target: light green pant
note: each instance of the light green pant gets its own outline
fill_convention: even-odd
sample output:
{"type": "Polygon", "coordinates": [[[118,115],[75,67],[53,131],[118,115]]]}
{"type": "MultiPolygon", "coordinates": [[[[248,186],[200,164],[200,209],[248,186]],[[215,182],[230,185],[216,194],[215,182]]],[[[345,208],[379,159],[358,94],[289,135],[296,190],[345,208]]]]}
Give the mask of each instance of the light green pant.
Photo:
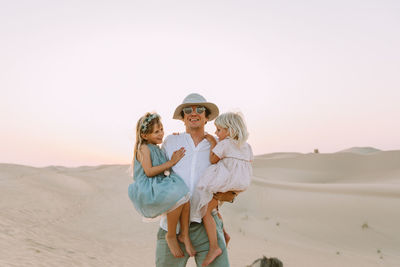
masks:
{"type": "MultiPolygon", "coordinates": [[[[175,258],[171,253],[165,239],[166,231],[160,228],[158,232],[157,240],[156,255],[156,267],[182,267],[186,266],[189,256],[186,251],[183,243],[179,243],[181,248],[185,255],[185,257],[181,258],[175,258]]],[[[196,251],[195,259],[197,266],[201,266],[202,263],[208,253],[209,245],[208,237],[206,233],[205,229],[202,223],[193,223],[193,221],[190,225],[189,232],[192,243],[196,251]]],[[[213,267],[229,267],[228,255],[225,242],[223,231],[223,226],[222,222],[217,215],[213,215],[217,228],[218,243],[223,252],[220,256],[219,256],[208,266],[213,267]]]]}

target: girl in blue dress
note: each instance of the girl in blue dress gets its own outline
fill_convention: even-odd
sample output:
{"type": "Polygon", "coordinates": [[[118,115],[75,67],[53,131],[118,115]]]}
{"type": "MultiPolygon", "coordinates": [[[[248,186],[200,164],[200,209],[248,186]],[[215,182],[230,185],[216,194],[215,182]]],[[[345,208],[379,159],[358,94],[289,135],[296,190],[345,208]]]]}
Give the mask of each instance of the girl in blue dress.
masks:
{"type": "Polygon", "coordinates": [[[167,213],[167,219],[168,231],[166,235],[166,240],[172,254],[176,257],[184,257],[177,240],[185,244],[186,251],[190,256],[194,256],[196,252],[193,247],[189,235],[189,216],[190,212],[189,199],[190,195],[189,190],[183,179],[170,169],[184,156],[185,152],[183,147],[173,153],[169,162],[164,152],[157,145],[162,143],[164,134],[163,127],[159,115],[155,113],[147,113],[138,120],[136,128],[136,143],[134,149],[133,167],[134,171],[134,183],[130,184],[128,194],[136,209],[144,218],[154,218],[159,216],[164,213],[167,213]],[[180,233],[178,239],[176,233],[178,221],[180,222],[180,233]]]}

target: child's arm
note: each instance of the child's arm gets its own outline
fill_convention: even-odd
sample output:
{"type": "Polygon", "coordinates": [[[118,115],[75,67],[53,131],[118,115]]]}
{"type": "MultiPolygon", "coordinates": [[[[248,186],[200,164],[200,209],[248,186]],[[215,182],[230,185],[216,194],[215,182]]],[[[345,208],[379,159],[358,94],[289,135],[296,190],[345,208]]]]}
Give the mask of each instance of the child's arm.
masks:
{"type": "Polygon", "coordinates": [[[210,143],[211,144],[210,151],[210,160],[211,164],[213,164],[217,163],[220,159],[219,157],[212,152],[213,148],[215,147],[217,143],[215,139],[212,135],[206,134],[205,137],[210,143]]]}
{"type": "Polygon", "coordinates": [[[183,147],[180,149],[175,151],[172,155],[170,160],[160,165],[156,166],[152,166],[151,158],[150,155],[150,151],[147,145],[143,145],[140,147],[141,157],[141,161],[139,160],[141,163],[145,173],[147,177],[152,177],[161,173],[175,165],[185,154],[185,150],[183,147]]]}

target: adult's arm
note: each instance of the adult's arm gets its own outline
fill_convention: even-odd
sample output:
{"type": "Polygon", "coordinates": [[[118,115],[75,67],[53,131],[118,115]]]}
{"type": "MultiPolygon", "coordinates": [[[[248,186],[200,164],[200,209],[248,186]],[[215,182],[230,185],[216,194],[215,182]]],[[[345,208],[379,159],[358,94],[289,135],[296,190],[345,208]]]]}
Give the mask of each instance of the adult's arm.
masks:
{"type": "Polygon", "coordinates": [[[238,194],[234,191],[229,191],[227,192],[218,192],[214,194],[214,198],[217,200],[225,202],[230,202],[232,203],[237,195],[238,194]]]}

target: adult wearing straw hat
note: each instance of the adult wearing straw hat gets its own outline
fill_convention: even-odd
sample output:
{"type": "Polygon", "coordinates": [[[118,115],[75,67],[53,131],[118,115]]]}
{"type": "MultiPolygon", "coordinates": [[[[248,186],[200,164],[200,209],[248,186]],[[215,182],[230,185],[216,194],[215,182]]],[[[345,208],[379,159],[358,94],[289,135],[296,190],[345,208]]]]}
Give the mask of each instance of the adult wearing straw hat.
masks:
{"type": "MultiPolygon", "coordinates": [[[[210,144],[205,138],[205,124],[218,116],[219,110],[215,104],[207,101],[204,97],[196,93],[192,93],[185,97],[182,103],[175,110],[172,118],[182,120],[186,128],[185,132],[178,135],[170,135],[164,140],[163,149],[169,158],[175,150],[184,147],[186,151],[185,155],[172,169],[184,180],[192,194],[196,188],[197,181],[203,174],[206,168],[210,166],[209,156],[210,152],[210,144]]],[[[179,244],[185,257],[177,258],[172,255],[165,239],[165,236],[168,230],[166,216],[161,217],[160,226],[157,237],[156,260],[156,267],[172,266],[177,267],[186,266],[189,256],[182,243],[179,244]]],[[[201,266],[208,252],[209,244],[206,231],[202,223],[200,210],[190,209],[190,227],[189,232],[193,247],[196,251],[195,259],[197,266],[201,266]]],[[[215,258],[209,266],[225,267],[229,265],[228,255],[224,235],[223,224],[216,211],[213,215],[217,226],[218,243],[222,250],[222,254],[215,258]]],[[[197,207],[192,204],[195,199],[191,198],[191,207],[197,207]]]]}

